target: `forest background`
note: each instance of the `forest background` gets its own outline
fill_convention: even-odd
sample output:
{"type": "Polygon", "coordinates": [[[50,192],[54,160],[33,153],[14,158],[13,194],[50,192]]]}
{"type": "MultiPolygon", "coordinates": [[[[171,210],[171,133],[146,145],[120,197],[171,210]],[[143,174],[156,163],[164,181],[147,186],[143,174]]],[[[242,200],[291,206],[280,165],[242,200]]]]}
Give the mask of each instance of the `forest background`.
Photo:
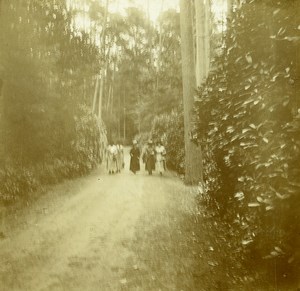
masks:
{"type": "MultiPolygon", "coordinates": [[[[0,201],[4,206],[26,198],[40,187],[85,174],[93,169],[103,158],[103,151],[107,139],[128,143],[136,136],[145,141],[148,137],[163,139],[168,151],[168,167],[181,174],[185,173],[183,107],[180,15],[177,10],[162,11],[155,24],[146,12],[136,7],[128,7],[124,13],[110,12],[108,8],[109,2],[89,1],[70,2],[63,0],[2,1],[0,6],[0,201]],[[89,18],[89,27],[78,27],[78,15],[89,18]]],[[[299,54],[299,2],[295,0],[281,2],[270,0],[225,1],[228,7],[220,20],[211,9],[208,18],[209,54],[206,61],[209,65],[208,75],[195,92],[193,131],[190,138],[203,149],[203,182],[201,186],[201,202],[212,209],[222,228],[227,230],[227,239],[239,257],[260,259],[278,270],[283,278],[299,273],[300,250],[300,232],[299,225],[300,153],[299,54]]],[[[195,10],[192,18],[198,20],[195,10]]]]}

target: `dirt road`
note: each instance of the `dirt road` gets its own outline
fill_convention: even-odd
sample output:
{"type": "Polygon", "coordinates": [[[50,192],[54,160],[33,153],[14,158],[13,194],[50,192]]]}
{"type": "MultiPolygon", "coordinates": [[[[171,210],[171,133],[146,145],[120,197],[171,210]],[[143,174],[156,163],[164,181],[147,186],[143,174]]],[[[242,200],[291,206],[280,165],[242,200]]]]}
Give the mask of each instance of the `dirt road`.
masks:
{"type": "Polygon", "coordinates": [[[195,201],[196,190],[185,186],[173,173],[166,173],[162,178],[158,175],[149,176],[143,171],[135,175],[128,170],[129,157],[127,148],[126,153],[126,168],[121,174],[110,175],[101,167],[88,176],[62,183],[53,187],[37,199],[33,199],[25,206],[17,207],[3,218],[0,224],[0,291],[55,291],[142,290],[179,290],[211,291],[220,290],[264,290],[297,290],[289,287],[275,288],[268,280],[261,279],[256,267],[252,272],[242,267],[238,254],[234,254],[230,245],[226,243],[226,232],[217,230],[218,220],[209,218],[204,208],[197,208],[195,201]]]}
{"type": "Polygon", "coordinates": [[[183,186],[182,181],[169,173],[162,177],[157,175],[149,176],[143,171],[134,176],[128,169],[128,152],[126,158],[126,168],[121,174],[109,175],[101,168],[90,175],[55,187],[24,212],[16,214],[14,227],[7,232],[5,238],[0,241],[0,290],[7,290],[136,290],[194,290],[192,269],[193,261],[188,254],[188,238],[182,233],[181,220],[194,210],[194,195],[190,189],[183,186]]]}

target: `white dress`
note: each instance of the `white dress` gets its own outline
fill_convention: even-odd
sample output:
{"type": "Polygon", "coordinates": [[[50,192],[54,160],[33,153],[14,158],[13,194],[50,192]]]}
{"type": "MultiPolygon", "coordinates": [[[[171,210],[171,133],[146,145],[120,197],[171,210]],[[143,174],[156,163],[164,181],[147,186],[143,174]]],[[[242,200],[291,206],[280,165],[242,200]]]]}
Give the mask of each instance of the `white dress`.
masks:
{"type": "Polygon", "coordinates": [[[112,146],[108,146],[107,151],[107,168],[109,172],[116,172],[117,170],[117,155],[118,151],[116,145],[110,145],[112,146]]]}
{"type": "Polygon", "coordinates": [[[164,147],[164,146],[160,145],[162,146],[156,146],[155,150],[156,154],[156,169],[159,173],[163,173],[165,170],[165,159],[166,151],[164,147]]]}
{"type": "Polygon", "coordinates": [[[123,169],[124,163],[124,151],[123,146],[119,144],[120,145],[115,146],[117,147],[117,167],[118,171],[121,171],[123,169]]]}

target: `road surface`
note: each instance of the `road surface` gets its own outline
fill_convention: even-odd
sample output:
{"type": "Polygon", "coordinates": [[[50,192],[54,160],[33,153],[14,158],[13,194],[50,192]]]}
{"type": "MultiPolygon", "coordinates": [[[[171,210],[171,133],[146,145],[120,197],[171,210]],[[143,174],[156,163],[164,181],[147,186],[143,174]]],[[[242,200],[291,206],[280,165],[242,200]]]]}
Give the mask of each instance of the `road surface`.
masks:
{"type": "Polygon", "coordinates": [[[109,175],[101,167],[88,176],[63,183],[53,188],[25,210],[16,211],[10,228],[6,226],[5,237],[0,240],[0,290],[44,290],[200,290],[194,284],[194,255],[191,249],[194,232],[183,224],[195,209],[194,192],[189,188],[184,186],[181,180],[170,173],[162,177],[158,175],[148,176],[143,170],[135,176],[128,170],[129,158],[127,148],[125,168],[121,174],[109,175]]]}
{"type": "Polygon", "coordinates": [[[43,194],[31,198],[26,206],[17,204],[8,209],[5,214],[0,210],[2,217],[0,225],[0,291],[74,291],[162,290],[193,290],[197,291],[234,290],[250,291],[255,290],[298,290],[291,287],[275,288],[267,273],[264,280],[261,276],[258,266],[254,266],[253,271],[243,267],[238,256],[226,241],[227,232],[218,227],[218,219],[211,218],[208,211],[198,206],[195,189],[184,186],[183,182],[171,172],[167,173],[162,177],[157,174],[150,176],[143,170],[136,175],[129,171],[129,149],[126,149],[126,166],[122,173],[109,176],[102,166],[89,175],[75,180],[70,180],[47,189],[43,194]]]}

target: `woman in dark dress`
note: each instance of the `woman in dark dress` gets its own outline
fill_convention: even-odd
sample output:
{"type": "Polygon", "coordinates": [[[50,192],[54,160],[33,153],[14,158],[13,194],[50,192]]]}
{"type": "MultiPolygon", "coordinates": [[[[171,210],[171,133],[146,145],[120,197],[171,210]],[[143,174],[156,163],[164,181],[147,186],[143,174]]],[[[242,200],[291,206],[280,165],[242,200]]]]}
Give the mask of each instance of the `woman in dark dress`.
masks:
{"type": "Polygon", "coordinates": [[[130,163],[130,169],[135,175],[136,173],[136,172],[140,170],[140,160],[139,162],[140,156],[140,151],[138,147],[137,142],[135,139],[133,142],[133,146],[130,151],[130,158],[131,156],[130,163]]]}
{"type": "Polygon", "coordinates": [[[148,170],[149,175],[152,175],[152,171],[156,170],[155,169],[155,149],[152,140],[150,140],[149,139],[148,144],[143,157],[143,161],[145,162],[145,168],[147,172],[148,170]]]}

